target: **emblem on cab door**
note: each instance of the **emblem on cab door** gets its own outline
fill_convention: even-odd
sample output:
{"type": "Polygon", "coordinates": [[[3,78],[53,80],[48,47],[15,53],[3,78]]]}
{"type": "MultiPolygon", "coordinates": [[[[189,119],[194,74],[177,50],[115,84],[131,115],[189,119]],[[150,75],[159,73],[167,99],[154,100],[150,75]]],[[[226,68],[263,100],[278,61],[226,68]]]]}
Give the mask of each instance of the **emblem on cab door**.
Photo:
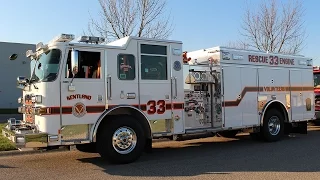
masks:
{"type": "Polygon", "coordinates": [[[79,118],[84,116],[87,112],[86,111],[86,107],[83,103],[79,102],[75,104],[72,109],[72,114],[77,117],[79,118]]]}
{"type": "Polygon", "coordinates": [[[181,65],[180,61],[175,61],[173,65],[173,69],[177,71],[180,71],[181,69],[181,65]]]}

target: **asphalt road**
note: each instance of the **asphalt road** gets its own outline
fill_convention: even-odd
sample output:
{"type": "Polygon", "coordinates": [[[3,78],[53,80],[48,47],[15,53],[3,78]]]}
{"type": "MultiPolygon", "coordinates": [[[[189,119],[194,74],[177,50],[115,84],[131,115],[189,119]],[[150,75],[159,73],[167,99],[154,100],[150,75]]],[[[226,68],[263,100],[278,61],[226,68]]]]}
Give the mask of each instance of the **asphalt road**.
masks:
{"type": "Polygon", "coordinates": [[[158,142],[154,144],[154,152],[151,154],[146,154],[138,161],[134,163],[125,165],[112,165],[102,162],[97,154],[83,153],[76,151],[58,152],[34,155],[29,155],[6,157],[0,157],[0,174],[2,178],[7,180],[28,179],[58,179],[62,180],[103,179],[121,179],[125,180],[138,179],[242,179],[250,180],[281,179],[299,180],[304,179],[319,179],[320,173],[320,128],[312,128],[308,135],[298,135],[291,137],[287,137],[282,141],[274,143],[265,143],[252,140],[246,135],[240,136],[236,139],[229,139],[213,137],[179,142],[158,142]]]}

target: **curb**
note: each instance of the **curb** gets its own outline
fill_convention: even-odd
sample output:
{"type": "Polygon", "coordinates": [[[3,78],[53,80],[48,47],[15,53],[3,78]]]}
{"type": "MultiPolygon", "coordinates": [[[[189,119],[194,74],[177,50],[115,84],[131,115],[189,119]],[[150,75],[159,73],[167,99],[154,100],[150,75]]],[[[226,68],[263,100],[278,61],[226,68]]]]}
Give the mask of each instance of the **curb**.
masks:
{"type": "Polygon", "coordinates": [[[3,151],[0,151],[0,157],[7,156],[12,156],[25,155],[34,154],[49,153],[58,152],[71,151],[67,148],[58,148],[60,149],[48,150],[24,150],[26,151],[20,150],[3,151]]]}

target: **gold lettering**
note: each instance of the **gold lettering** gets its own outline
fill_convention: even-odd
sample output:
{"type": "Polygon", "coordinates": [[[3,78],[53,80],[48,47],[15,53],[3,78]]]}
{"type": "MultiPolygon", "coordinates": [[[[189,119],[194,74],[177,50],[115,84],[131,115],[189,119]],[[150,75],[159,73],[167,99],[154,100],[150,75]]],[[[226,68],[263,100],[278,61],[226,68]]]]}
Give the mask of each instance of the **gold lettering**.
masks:
{"type": "Polygon", "coordinates": [[[75,95],[70,95],[66,97],[67,100],[82,99],[84,99],[91,100],[91,96],[90,95],[82,94],[73,94],[75,95]]]}
{"type": "Polygon", "coordinates": [[[277,86],[273,87],[263,87],[263,90],[267,92],[270,91],[288,91],[288,87],[280,86],[277,86]]]}

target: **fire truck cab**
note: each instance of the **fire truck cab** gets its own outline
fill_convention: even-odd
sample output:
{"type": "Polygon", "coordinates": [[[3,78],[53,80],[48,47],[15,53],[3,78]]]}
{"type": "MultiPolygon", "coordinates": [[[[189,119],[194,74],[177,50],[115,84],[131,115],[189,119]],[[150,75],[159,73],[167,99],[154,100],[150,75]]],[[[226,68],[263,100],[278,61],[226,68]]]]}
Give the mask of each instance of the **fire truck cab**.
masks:
{"type": "Polygon", "coordinates": [[[47,44],[37,43],[36,52],[27,51],[26,55],[31,59],[32,73],[29,78],[18,76],[18,86],[24,93],[17,101],[22,104],[18,111],[24,115],[22,120],[11,118],[2,133],[20,147],[45,148],[75,145],[92,145],[102,157],[113,163],[128,163],[137,160],[143,152],[152,148],[152,138],[167,137],[177,140],[188,134],[211,132],[228,137],[233,137],[241,131],[247,131],[268,141],[279,141],[284,134],[292,132],[307,133],[307,121],[314,117],[314,99],[312,69],[312,59],[301,56],[293,56],[235,49],[223,47],[217,47],[187,52],[182,52],[182,42],[176,41],[131,37],[126,37],[104,45],[104,38],[85,36],[81,36],[76,43],[72,34],[61,34],[47,44]]]}

